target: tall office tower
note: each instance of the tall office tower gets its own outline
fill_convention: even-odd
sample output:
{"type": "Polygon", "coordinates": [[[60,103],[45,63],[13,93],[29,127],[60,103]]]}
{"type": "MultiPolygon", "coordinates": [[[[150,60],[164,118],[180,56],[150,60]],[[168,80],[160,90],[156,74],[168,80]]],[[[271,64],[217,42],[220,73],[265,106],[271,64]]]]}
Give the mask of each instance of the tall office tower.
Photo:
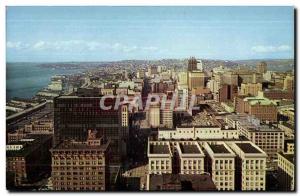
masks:
{"type": "Polygon", "coordinates": [[[197,64],[198,62],[196,58],[195,57],[191,57],[188,61],[188,71],[192,71],[197,70],[197,64]]]}
{"type": "Polygon", "coordinates": [[[143,70],[138,70],[136,74],[137,76],[137,78],[142,79],[145,77],[145,71],[143,70]]]}
{"type": "Polygon", "coordinates": [[[147,112],[149,125],[154,128],[159,127],[160,123],[160,103],[151,103],[147,112]]]}
{"type": "Polygon", "coordinates": [[[160,111],[160,121],[161,127],[172,128],[173,126],[173,110],[175,109],[171,107],[173,107],[172,104],[171,100],[167,100],[165,103],[164,109],[163,107],[160,111]]]}
{"type": "Polygon", "coordinates": [[[155,66],[149,66],[148,69],[148,73],[150,76],[154,74],[158,74],[157,67],[155,66]]]}
{"type": "Polygon", "coordinates": [[[65,140],[70,140],[70,139],[81,142],[87,140],[88,132],[89,129],[98,131],[100,135],[111,139],[111,147],[112,155],[111,157],[112,163],[120,164],[121,158],[126,155],[126,141],[128,138],[128,105],[122,105],[115,110],[114,107],[115,99],[105,99],[104,105],[107,107],[113,106],[110,109],[106,110],[100,107],[100,103],[101,97],[89,97],[67,96],[61,96],[54,99],[54,146],[65,140]]]}
{"type": "Polygon", "coordinates": [[[177,111],[184,111],[188,110],[189,106],[189,93],[187,88],[181,88],[183,89],[178,89],[177,91],[178,95],[177,99],[176,108],[177,111]]]}
{"type": "Polygon", "coordinates": [[[51,149],[52,159],[52,176],[53,190],[58,191],[103,191],[107,190],[109,182],[109,174],[108,170],[109,162],[109,150],[110,140],[105,141],[102,136],[100,138],[94,133],[89,130],[89,136],[86,142],[78,142],[70,141],[66,140],[58,145],[51,149]]]}
{"type": "Polygon", "coordinates": [[[261,62],[257,64],[256,68],[258,73],[259,73],[263,74],[267,72],[267,66],[266,62],[261,62]]]}
{"type": "Polygon", "coordinates": [[[227,71],[221,74],[215,74],[216,80],[220,82],[221,86],[222,84],[233,85],[238,86],[239,84],[239,78],[237,73],[231,71],[227,71]],[[216,77],[217,76],[219,77],[216,77]]]}
{"type": "Polygon", "coordinates": [[[182,86],[186,86],[188,83],[188,78],[187,80],[188,77],[187,72],[179,72],[178,75],[178,85],[182,86]]]}
{"type": "Polygon", "coordinates": [[[204,88],[205,86],[205,76],[204,72],[198,71],[197,70],[195,71],[188,72],[188,84],[189,90],[190,90],[198,88],[204,88]]]}
{"type": "Polygon", "coordinates": [[[290,91],[294,91],[294,76],[287,75],[284,80],[283,89],[284,90],[290,91]]]}
{"type": "Polygon", "coordinates": [[[243,141],[241,142],[229,142],[227,143],[230,147],[236,154],[237,156],[235,163],[235,174],[236,172],[235,180],[235,184],[236,190],[249,191],[262,191],[266,189],[266,162],[267,154],[262,150],[251,142],[243,141]]]}
{"type": "Polygon", "coordinates": [[[201,71],[202,73],[203,69],[203,64],[201,60],[200,59],[197,63],[197,69],[201,71]]]}
{"type": "Polygon", "coordinates": [[[208,168],[207,169],[210,174],[211,172],[213,182],[214,182],[218,190],[235,190],[235,157],[236,157],[234,153],[225,143],[225,142],[220,141],[212,144],[210,144],[206,142],[204,144],[204,148],[208,155],[206,159],[208,164],[208,168]]]}
{"type": "Polygon", "coordinates": [[[234,100],[234,96],[235,98],[238,94],[238,87],[236,85],[232,85],[224,84],[219,90],[219,102],[223,102],[232,101],[234,100]]]}
{"type": "MultiPolygon", "coordinates": [[[[237,75],[238,82],[238,86],[240,86],[242,82],[243,83],[262,83],[263,81],[263,74],[250,69],[246,69],[242,68],[244,69],[238,69],[232,72],[233,75],[237,75]]],[[[224,76],[223,80],[226,82],[227,80],[224,76]]]]}

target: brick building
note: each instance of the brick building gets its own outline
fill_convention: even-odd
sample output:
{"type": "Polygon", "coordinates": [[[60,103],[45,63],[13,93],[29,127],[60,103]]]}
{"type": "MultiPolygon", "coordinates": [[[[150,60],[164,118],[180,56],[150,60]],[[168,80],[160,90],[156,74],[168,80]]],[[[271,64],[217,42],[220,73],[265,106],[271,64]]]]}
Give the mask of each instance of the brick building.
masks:
{"type": "Polygon", "coordinates": [[[86,142],[65,141],[61,143],[52,149],[51,148],[52,160],[52,174],[53,190],[60,191],[104,191],[108,189],[109,181],[109,174],[108,170],[109,162],[109,149],[110,141],[106,140],[102,137],[99,138],[97,135],[89,130],[89,135],[86,142]]]}

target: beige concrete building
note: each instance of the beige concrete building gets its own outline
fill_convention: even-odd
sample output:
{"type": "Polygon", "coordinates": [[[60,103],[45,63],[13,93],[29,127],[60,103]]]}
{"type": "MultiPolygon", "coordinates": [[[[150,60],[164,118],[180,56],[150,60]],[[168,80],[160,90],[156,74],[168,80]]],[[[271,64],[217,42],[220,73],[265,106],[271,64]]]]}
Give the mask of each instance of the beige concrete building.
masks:
{"type": "Polygon", "coordinates": [[[176,127],[176,129],[159,129],[158,132],[158,139],[165,139],[169,140],[174,139],[191,139],[196,140],[200,138],[203,139],[238,139],[239,137],[239,131],[236,129],[223,129],[217,126],[194,126],[190,127],[180,126],[181,127],[176,127]]]}
{"type": "Polygon", "coordinates": [[[182,86],[183,85],[187,85],[188,83],[188,75],[187,74],[189,73],[185,72],[179,72],[178,75],[178,85],[182,86]]]}
{"type": "Polygon", "coordinates": [[[267,63],[265,62],[261,62],[257,64],[256,69],[257,72],[263,74],[267,72],[267,63]]]}
{"type": "Polygon", "coordinates": [[[203,146],[206,151],[208,155],[207,158],[208,162],[209,172],[211,173],[212,179],[216,186],[218,190],[235,190],[235,155],[231,149],[223,142],[219,141],[214,143],[209,144],[208,142],[205,142],[203,146]]]}
{"type": "Polygon", "coordinates": [[[253,96],[257,96],[259,91],[262,91],[262,84],[260,83],[243,83],[241,84],[240,95],[244,95],[248,96],[249,95],[253,96]]]}
{"type": "Polygon", "coordinates": [[[287,153],[290,154],[294,154],[294,143],[287,143],[287,153]]]}
{"type": "Polygon", "coordinates": [[[200,174],[204,173],[204,158],[205,156],[199,145],[196,141],[185,141],[181,142],[177,142],[176,147],[178,152],[180,165],[180,169],[179,173],[182,174],[200,174]]]}
{"type": "Polygon", "coordinates": [[[231,115],[226,117],[226,122],[231,126],[236,129],[244,136],[255,144],[265,152],[266,152],[268,156],[267,163],[268,168],[275,168],[277,164],[277,152],[283,151],[284,147],[284,131],[281,130],[275,127],[270,127],[266,125],[261,125],[258,119],[247,115],[240,114],[238,115],[231,115]]]}
{"type": "Polygon", "coordinates": [[[182,140],[168,141],[159,140],[155,141],[148,141],[148,175],[154,174],[158,175],[169,174],[192,175],[207,174],[209,173],[217,189],[221,191],[240,190],[246,191],[265,190],[266,188],[266,162],[267,154],[255,144],[250,141],[240,141],[234,140],[228,141],[211,139],[213,140],[186,141],[182,140]]]}
{"type": "Polygon", "coordinates": [[[138,70],[137,73],[137,78],[139,78],[143,79],[145,76],[145,71],[143,70],[138,70]]]}
{"type": "Polygon", "coordinates": [[[188,110],[189,106],[189,92],[187,87],[185,88],[178,88],[178,90],[176,90],[177,96],[176,110],[179,111],[184,111],[188,110]]]}
{"type": "Polygon", "coordinates": [[[44,133],[46,134],[53,133],[53,120],[49,120],[51,119],[47,120],[38,120],[33,122],[29,124],[27,124],[24,126],[25,130],[25,132],[37,133],[40,134],[44,133]]]}
{"type": "Polygon", "coordinates": [[[236,179],[237,184],[235,186],[239,189],[243,191],[262,191],[266,190],[266,162],[267,154],[257,146],[251,142],[244,141],[246,142],[227,142],[230,147],[236,154],[238,156],[236,162],[236,175],[239,179],[236,179]]]}
{"type": "Polygon", "coordinates": [[[103,95],[114,95],[115,93],[115,89],[113,88],[104,88],[100,89],[100,94],[103,95]]]}
{"type": "Polygon", "coordinates": [[[148,121],[150,126],[153,127],[159,127],[160,125],[160,104],[158,103],[154,103],[149,106],[149,110],[147,111],[148,115],[148,121]]]}
{"type": "Polygon", "coordinates": [[[161,127],[172,128],[173,126],[173,110],[172,106],[173,108],[171,101],[169,101],[169,100],[165,102],[165,106],[160,111],[160,125],[161,127]]]}
{"type": "Polygon", "coordinates": [[[283,86],[283,90],[294,91],[294,76],[287,75],[284,80],[283,86]]]}
{"type": "Polygon", "coordinates": [[[172,157],[173,157],[170,146],[170,143],[166,141],[148,141],[148,152],[147,150],[148,158],[148,170],[149,174],[161,174],[172,173],[172,157]]]}
{"type": "Polygon", "coordinates": [[[191,71],[189,72],[188,73],[188,84],[189,90],[191,90],[195,88],[204,88],[205,86],[205,76],[204,72],[200,71],[191,71]]]}
{"type": "Polygon", "coordinates": [[[279,182],[280,185],[280,189],[284,191],[294,191],[295,189],[295,171],[294,158],[295,160],[294,154],[290,153],[284,153],[280,152],[282,153],[278,153],[278,169],[280,177],[279,182]]]}

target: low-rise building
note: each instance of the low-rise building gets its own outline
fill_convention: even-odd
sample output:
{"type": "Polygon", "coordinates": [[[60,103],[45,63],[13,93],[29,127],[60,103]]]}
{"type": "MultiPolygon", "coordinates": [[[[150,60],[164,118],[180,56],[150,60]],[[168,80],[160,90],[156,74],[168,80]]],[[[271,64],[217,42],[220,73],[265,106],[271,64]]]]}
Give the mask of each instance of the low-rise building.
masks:
{"type": "Polygon", "coordinates": [[[20,128],[20,129],[15,130],[11,132],[7,133],[7,142],[9,143],[18,141],[26,137],[28,133],[26,133],[24,128],[20,128]]]}
{"type": "Polygon", "coordinates": [[[176,139],[191,139],[195,140],[202,139],[238,139],[239,137],[239,131],[236,129],[229,128],[227,129],[223,129],[218,126],[194,126],[190,127],[184,126],[179,126],[175,128],[177,129],[159,129],[158,132],[158,139],[169,139],[167,140],[176,139]]]}
{"type": "Polygon", "coordinates": [[[48,135],[31,135],[18,141],[11,142],[6,145],[6,171],[12,174],[15,188],[25,186],[29,186],[42,179],[41,178],[45,175],[49,174],[51,170],[51,156],[49,150],[52,145],[52,136],[48,135]]]}
{"type": "Polygon", "coordinates": [[[147,176],[147,183],[146,190],[151,191],[216,191],[216,188],[209,175],[205,174],[198,175],[176,174],[165,174],[159,175],[155,174],[151,174],[147,176]]]}
{"type": "Polygon", "coordinates": [[[24,127],[26,132],[36,133],[40,134],[44,133],[46,134],[53,133],[53,120],[47,119],[49,120],[38,120],[33,122],[29,124],[26,124],[24,127]]]}

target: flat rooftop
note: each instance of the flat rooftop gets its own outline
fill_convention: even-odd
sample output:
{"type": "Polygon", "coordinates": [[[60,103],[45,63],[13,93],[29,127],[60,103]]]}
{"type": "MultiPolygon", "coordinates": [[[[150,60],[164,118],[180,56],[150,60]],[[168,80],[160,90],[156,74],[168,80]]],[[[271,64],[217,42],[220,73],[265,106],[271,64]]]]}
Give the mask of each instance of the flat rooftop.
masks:
{"type": "Polygon", "coordinates": [[[98,150],[105,151],[107,148],[110,142],[109,140],[105,141],[102,142],[101,145],[88,145],[88,144],[84,142],[80,143],[81,142],[75,142],[67,140],[65,140],[57,145],[51,150],[54,151],[65,151],[63,150],[70,151],[77,151],[94,150],[98,150]]]}
{"type": "Polygon", "coordinates": [[[183,154],[197,154],[201,153],[195,144],[179,144],[181,151],[183,154]]]}
{"type": "Polygon", "coordinates": [[[150,153],[153,154],[167,154],[171,153],[169,151],[168,145],[164,144],[159,144],[153,145],[155,144],[150,144],[150,153]]]}
{"type": "Polygon", "coordinates": [[[270,132],[285,132],[283,131],[278,128],[273,126],[264,125],[256,126],[250,125],[245,127],[248,128],[249,131],[255,131],[270,132]]]}
{"type": "Polygon", "coordinates": [[[210,176],[205,174],[201,175],[197,175],[177,174],[165,174],[159,175],[155,174],[151,174],[150,176],[149,174],[149,185],[150,191],[179,191],[177,190],[184,191],[216,191],[217,189],[210,176]],[[173,188],[164,188],[169,185],[173,188]]]}
{"type": "Polygon", "coordinates": [[[6,145],[23,145],[23,148],[19,150],[6,150],[6,156],[9,157],[25,157],[33,152],[38,148],[39,148],[47,142],[51,140],[52,139],[52,135],[46,134],[32,134],[26,137],[22,140],[9,143],[6,145]],[[24,139],[28,139],[28,140],[24,140],[24,139]],[[29,140],[31,139],[33,139],[34,140],[29,140]]]}
{"type": "Polygon", "coordinates": [[[243,152],[248,153],[261,153],[260,151],[251,144],[249,143],[236,143],[236,144],[243,152]]]}
{"type": "Polygon", "coordinates": [[[280,152],[279,154],[281,155],[290,162],[294,164],[295,158],[294,154],[287,154],[280,152]]]}
{"type": "Polygon", "coordinates": [[[214,153],[230,153],[223,144],[211,144],[210,147],[214,153]]]}

